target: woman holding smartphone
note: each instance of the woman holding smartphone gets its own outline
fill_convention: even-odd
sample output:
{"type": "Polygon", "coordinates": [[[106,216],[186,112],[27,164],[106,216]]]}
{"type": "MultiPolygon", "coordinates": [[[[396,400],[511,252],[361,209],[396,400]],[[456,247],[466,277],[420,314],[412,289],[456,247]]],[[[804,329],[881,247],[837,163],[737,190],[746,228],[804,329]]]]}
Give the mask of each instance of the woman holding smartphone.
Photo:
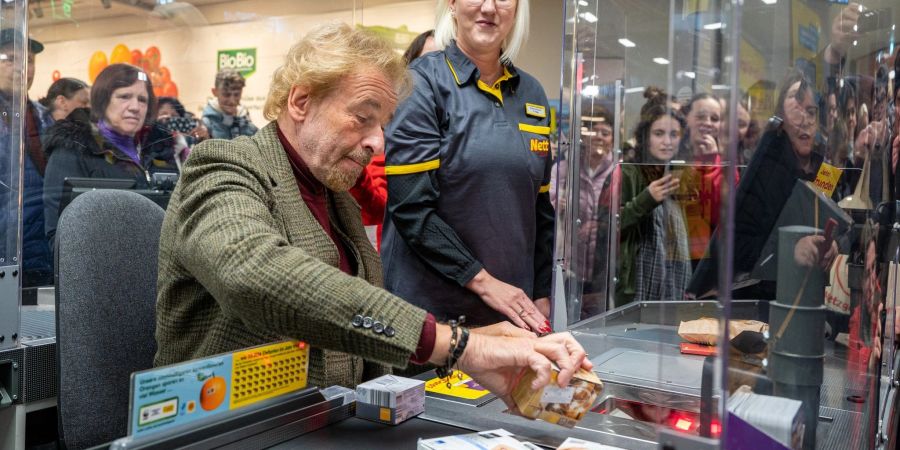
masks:
{"type": "Polygon", "coordinates": [[[678,151],[684,126],[682,120],[668,107],[664,96],[656,95],[650,97],[641,110],[641,120],[635,129],[636,163],[621,165],[621,187],[619,279],[615,304],[619,306],[634,300],[664,300],[683,299],[686,286],[691,276],[691,267],[686,224],[682,208],[671,196],[679,190],[680,180],[669,170],[669,164],[678,151]]]}

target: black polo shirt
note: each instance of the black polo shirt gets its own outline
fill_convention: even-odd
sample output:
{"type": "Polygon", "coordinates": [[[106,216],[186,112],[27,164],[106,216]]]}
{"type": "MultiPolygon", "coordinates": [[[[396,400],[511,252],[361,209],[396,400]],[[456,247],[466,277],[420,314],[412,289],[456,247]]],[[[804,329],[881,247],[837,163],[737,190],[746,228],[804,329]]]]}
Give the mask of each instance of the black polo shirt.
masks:
{"type": "Polygon", "coordinates": [[[551,160],[549,148],[550,116],[545,93],[537,80],[507,64],[501,77],[492,87],[480,82],[477,67],[452,42],[445,51],[430,53],[414,61],[410,67],[415,84],[413,92],[399,107],[386,133],[386,172],[388,183],[388,211],[383,230],[382,254],[385,270],[385,289],[435,314],[439,321],[465,314],[470,324],[487,324],[506,319],[464,287],[483,267],[497,279],[519,287],[532,298],[548,297],[550,290],[553,213],[549,198],[551,160]]]}

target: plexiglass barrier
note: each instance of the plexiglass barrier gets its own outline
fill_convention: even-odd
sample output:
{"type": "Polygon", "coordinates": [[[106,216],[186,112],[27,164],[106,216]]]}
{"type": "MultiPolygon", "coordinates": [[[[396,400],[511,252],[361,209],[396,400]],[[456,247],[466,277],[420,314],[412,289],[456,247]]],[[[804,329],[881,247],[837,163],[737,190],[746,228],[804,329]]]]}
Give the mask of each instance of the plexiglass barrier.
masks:
{"type": "Polygon", "coordinates": [[[25,87],[30,78],[32,67],[30,57],[26,50],[29,46],[25,21],[26,10],[24,0],[0,3],[0,349],[15,346],[18,338],[19,320],[19,291],[23,276],[23,269],[30,268],[22,265],[23,247],[20,230],[29,224],[29,216],[22,216],[23,206],[31,206],[35,200],[41,198],[40,189],[35,190],[35,167],[24,160],[22,141],[27,131],[26,116],[33,109],[26,109],[25,96],[25,87]]]}
{"type": "Polygon", "coordinates": [[[891,392],[896,366],[896,162],[900,153],[897,31],[900,9],[889,0],[857,3],[816,1],[669,1],[572,0],[566,3],[560,149],[554,174],[557,215],[557,286],[564,286],[568,327],[596,347],[588,349],[615,385],[642,385],[643,398],[610,400],[603,413],[689,435],[728,439],[745,430],[731,421],[737,418],[767,431],[787,445],[817,448],[875,448],[894,438],[878,428],[895,415],[891,392]],[[698,404],[679,409],[673,393],[695,392],[698,404]],[[644,368],[644,378],[622,375],[629,364],[644,368]],[[784,414],[765,413],[776,405],[784,414]],[[714,408],[701,408],[711,398],[714,408]]]}

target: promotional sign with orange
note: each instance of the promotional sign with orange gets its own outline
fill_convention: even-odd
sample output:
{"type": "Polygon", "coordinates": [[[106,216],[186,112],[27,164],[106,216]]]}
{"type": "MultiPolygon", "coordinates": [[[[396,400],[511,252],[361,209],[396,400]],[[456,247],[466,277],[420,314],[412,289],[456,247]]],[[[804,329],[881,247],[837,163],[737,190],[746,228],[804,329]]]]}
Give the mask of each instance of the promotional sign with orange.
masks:
{"type": "Polygon", "coordinates": [[[152,433],[249,405],[267,399],[305,388],[307,383],[308,358],[309,348],[306,343],[295,341],[285,341],[273,344],[134,373],[131,380],[129,435],[134,436],[152,433]]]}

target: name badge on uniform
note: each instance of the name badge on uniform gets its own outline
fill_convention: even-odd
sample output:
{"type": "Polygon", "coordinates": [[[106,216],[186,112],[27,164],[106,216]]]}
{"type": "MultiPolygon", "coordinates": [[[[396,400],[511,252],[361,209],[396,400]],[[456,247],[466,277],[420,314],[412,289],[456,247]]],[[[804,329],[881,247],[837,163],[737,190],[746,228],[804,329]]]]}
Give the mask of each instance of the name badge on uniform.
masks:
{"type": "Polygon", "coordinates": [[[525,104],[526,115],[539,118],[546,118],[546,110],[545,106],[528,103],[525,104]]]}

